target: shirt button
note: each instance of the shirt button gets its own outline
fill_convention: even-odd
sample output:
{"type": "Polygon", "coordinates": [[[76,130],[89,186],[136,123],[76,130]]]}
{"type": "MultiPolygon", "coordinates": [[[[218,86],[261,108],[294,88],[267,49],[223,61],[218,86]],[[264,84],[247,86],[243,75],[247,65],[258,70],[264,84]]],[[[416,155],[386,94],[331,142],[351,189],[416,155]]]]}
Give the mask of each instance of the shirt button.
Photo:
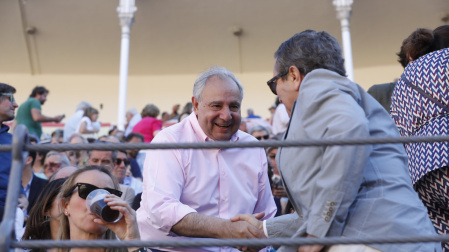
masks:
{"type": "Polygon", "coordinates": [[[325,218],[326,223],[327,221],[328,223],[330,219],[327,215],[325,218]]]}

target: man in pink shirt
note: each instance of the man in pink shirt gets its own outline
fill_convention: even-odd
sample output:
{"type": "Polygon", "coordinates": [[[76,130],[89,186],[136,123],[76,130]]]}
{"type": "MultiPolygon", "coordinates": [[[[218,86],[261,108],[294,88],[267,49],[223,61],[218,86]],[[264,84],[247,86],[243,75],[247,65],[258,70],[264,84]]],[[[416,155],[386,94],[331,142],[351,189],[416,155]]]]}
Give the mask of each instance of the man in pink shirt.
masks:
{"type": "MultiPolygon", "coordinates": [[[[190,239],[187,237],[234,238],[262,238],[265,234],[246,222],[231,222],[230,218],[242,213],[252,214],[263,213],[265,219],[273,217],[277,213],[267,176],[267,161],[265,151],[261,148],[232,148],[230,149],[187,149],[153,150],[147,152],[143,173],[143,190],[141,206],[137,211],[137,218],[142,240],[190,239]]],[[[195,111],[183,121],[163,130],[153,139],[153,143],[205,142],[214,141],[249,142],[258,140],[248,134],[238,130],[241,122],[241,104],[243,96],[242,86],[232,73],[223,68],[212,68],[200,76],[194,84],[192,101],[195,111]]],[[[236,249],[230,248],[207,248],[182,249],[182,251],[231,251],[236,249]]],[[[181,249],[159,248],[166,251],[181,251],[181,249]]]]}

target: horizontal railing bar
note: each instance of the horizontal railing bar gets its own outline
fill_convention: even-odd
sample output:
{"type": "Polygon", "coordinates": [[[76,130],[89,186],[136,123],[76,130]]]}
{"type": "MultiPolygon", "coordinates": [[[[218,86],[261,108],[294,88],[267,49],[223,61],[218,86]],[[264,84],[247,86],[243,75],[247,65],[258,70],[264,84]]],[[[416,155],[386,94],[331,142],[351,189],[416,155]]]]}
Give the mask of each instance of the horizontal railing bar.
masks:
{"type": "MultiPolygon", "coordinates": [[[[276,141],[239,142],[219,141],[200,143],[120,143],[108,144],[102,143],[80,144],[27,144],[24,150],[41,151],[45,151],[56,150],[60,151],[75,150],[111,150],[148,149],[214,149],[237,148],[246,148],[269,147],[273,146],[280,147],[297,147],[347,145],[360,145],[379,144],[402,143],[437,142],[449,142],[449,135],[444,136],[424,136],[402,137],[398,136],[392,137],[360,138],[344,139],[304,139],[300,140],[276,141]]],[[[0,145],[0,151],[11,151],[11,145],[0,145]]]]}
{"type": "Polygon", "coordinates": [[[326,246],[340,244],[387,244],[412,243],[435,242],[449,242],[449,235],[427,235],[425,236],[399,236],[377,237],[353,238],[345,237],[309,238],[283,238],[261,239],[219,239],[195,238],[176,240],[151,241],[133,240],[124,241],[112,240],[99,240],[77,241],[30,240],[17,242],[12,242],[11,247],[16,248],[24,248],[28,249],[39,248],[112,248],[139,247],[164,247],[177,248],[200,247],[235,247],[239,246],[246,247],[251,247],[280,246],[285,245],[289,246],[312,245],[324,245],[326,246]]]}

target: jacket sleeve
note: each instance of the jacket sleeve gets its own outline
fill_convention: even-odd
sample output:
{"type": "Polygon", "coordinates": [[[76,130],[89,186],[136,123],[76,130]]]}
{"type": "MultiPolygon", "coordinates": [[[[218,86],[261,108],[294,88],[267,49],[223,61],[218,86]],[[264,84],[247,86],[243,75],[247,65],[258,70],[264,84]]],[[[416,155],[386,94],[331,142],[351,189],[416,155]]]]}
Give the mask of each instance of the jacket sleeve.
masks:
{"type": "Polygon", "coordinates": [[[266,220],[266,227],[268,238],[287,238],[292,237],[303,223],[303,222],[296,213],[291,213],[293,214],[288,214],[284,215],[271,219],[266,220]]]}

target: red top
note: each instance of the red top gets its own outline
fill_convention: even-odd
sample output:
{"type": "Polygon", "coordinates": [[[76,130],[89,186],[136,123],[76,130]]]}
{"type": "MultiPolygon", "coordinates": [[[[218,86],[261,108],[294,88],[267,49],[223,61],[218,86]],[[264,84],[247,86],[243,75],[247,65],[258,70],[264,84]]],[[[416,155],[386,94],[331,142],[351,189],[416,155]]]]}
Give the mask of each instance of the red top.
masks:
{"type": "Polygon", "coordinates": [[[144,142],[151,142],[154,136],[155,135],[153,135],[155,131],[161,130],[162,126],[162,121],[158,119],[151,117],[145,117],[135,125],[132,131],[133,132],[142,134],[144,137],[144,142]]]}

